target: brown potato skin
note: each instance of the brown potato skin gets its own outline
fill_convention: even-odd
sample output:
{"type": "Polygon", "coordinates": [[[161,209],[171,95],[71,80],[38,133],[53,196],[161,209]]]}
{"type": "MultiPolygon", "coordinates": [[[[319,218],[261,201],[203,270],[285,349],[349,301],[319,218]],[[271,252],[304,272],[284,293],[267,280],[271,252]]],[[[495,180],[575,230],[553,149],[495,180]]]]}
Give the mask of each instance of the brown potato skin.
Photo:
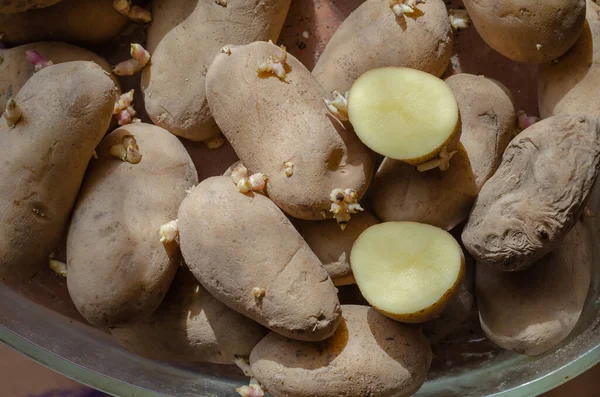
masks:
{"type": "Polygon", "coordinates": [[[36,41],[55,40],[76,43],[100,43],[117,36],[130,22],[127,17],[117,12],[112,6],[113,0],[63,0],[59,4],[49,7],[16,14],[0,15],[0,25],[4,34],[2,41],[8,44],[15,45],[29,43],[36,41]]]}
{"type": "Polygon", "coordinates": [[[257,65],[279,52],[279,47],[265,42],[257,42],[244,46],[233,46],[230,54],[218,53],[208,73],[206,89],[210,107],[218,124],[245,166],[253,172],[261,172],[269,178],[267,186],[269,196],[280,208],[293,217],[308,220],[323,220],[323,211],[328,215],[331,203],[330,192],[337,188],[349,188],[357,190],[359,198],[365,193],[374,171],[374,156],[360,141],[350,127],[346,127],[330,116],[323,100],[325,93],[311,74],[296,58],[288,54],[286,63],[291,69],[287,75],[288,84],[273,75],[257,74],[257,65]],[[295,165],[292,177],[285,176],[283,164],[289,161],[295,165]]]}
{"type": "Polygon", "coordinates": [[[340,226],[334,220],[318,221],[296,221],[294,224],[301,235],[321,262],[336,286],[341,286],[355,283],[350,264],[350,254],[354,242],[364,230],[380,222],[375,215],[368,211],[364,211],[353,215],[345,230],[341,230],[340,226]]]}
{"type": "Polygon", "coordinates": [[[0,57],[4,58],[0,66],[0,75],[4,77],[0,81],[0,109],[4,109],[7,101],[10,97],[16,95],[24,84],[34,73],[34,67],[26,58],[26,51],[31,50],[38,52],[48,60],[56,64],[75,61],[91,61],[97,64],[110,74],[110,76],[118,90],[120,90],[119,82],[111,72],[111,68],[107,61],[94,53],[83,48],[60,42],[38,42],[16,47],[9,49],[0,49],[0,57]]]}
{"type": "Polygon", "coordinates": [[[477,298],[481,325],[488,338],[502,348],[531,356],[538,356],[552,349],[564,340],[574,328],[582,312],[590,284],[592,269],[592,242],[584,226],[579,222],[566,236],[562,243],[542,259],[523,272],[504,272],[490,269],[484,266],[477,266],[476,277],[477,298]]]}
{"type": "Polygon", "coordinates": [[[114,84],[99,66],[91,62],[70,62],[43,69],[30,78],[15,97],[24,115],[14,128],[9,128],[3,116],[0,120],[0,156],[2,163],[0,170],[0,273],[0,280],[7,282],[26,280],[47,265],[49,256],[56,247],[66,227],[89,161],[96,146],[102,138],[111,120],[113,107],[116,99],[114,84]]]}
{"type": "Polygon", "coordinates": [[[186,195],[186,190],[198,183],[196,170],[186,150],[176,137],[159,127],[149,124],[135,123],[116,129],[102,141],[97,150],[98,160],[93,161],[87,173],[72,218],[67,240],[68,289],[75,306],[90,323],[99,326],[106,326],[135,321],[148,316],[155,310],[163,299],[181,261],[179,250],[166,248],[160,241],[159,228],[170,221],[176,219],[179,205],[186,195]],[[109,153],[110,147],[121,142],[122,137],[127,134],[134,135],[143,157],[139,164],[131,164],[120,160],[109,153]]]}
{"type": "Polygon", "coordinates": [[[322,340],[332,335],[340,321],[340,308],[334,285],[318,259],[282,212],[266,197],[259,194],[241,194],[230,177],[212,177],[200,183],[184,200],[179,211],[180,246],[185,260],[193,274],[212,295],[234,310],[289,338],[313,341],[322,340]],[[252,291],[254,287],[266,289],[266,295],[261,299],[254,298],[252,291]]]}
{"type": "Polygon", "coordinates": [[[343,320],[336,332],[331,338],[319,343],[311,343],[288,340],[274,333],[267,335],[253,350],[250,356],[250,362],[253,375],[268,391],[274,397],[362,397],[366,396],[389,397],[398,397],[409,396],[416,392],[424,382],[432,359],[431,349],[427,340],[418,328],[395,322],[381,315],[368,306],[342,305],[343,320]]]}
{"type": "Polygon", "coordinates": [[[180,362],[206,362],[218,364],[232,364],[236,356],[248,357],[252,349],[266,334],[266,329],[251,320],[232,310],[210,295],[186,268],[180,268],[165,298],[156,311],[148,317],[130,325],[117,326],[111,329],[111,334],[127,349],[137,354],[153,360],[180,362]]]}
{"type": "Polygon", "coordinates": [[[510,92],[505,86],[494,80],[485,77],[468,74],[456,74],[445,80],[452,90],[456,98],[458,104],[462,122],[460,140],[467,153],[476,182],[479,191],[484,183],[493,175],[500,163],[504,151],[514,136],[516,124],[516,112],[510,92]]]}
{"type": "Polygon", "coordinates": [[[349,90],[356,79],[369,70],[389,66],[400,66],[418,69],[441,77],[449,62],[453,46],[453,34],[445,4],[442,0],[430,0],[418,5],[415,16],[398,18],[393,12],[387,0],[367,0],[345,19],[331,38],[313,70],[313,75],[328,93],[334,90],[345,91],[349,90]]]}
{"type": "Polygon", "coordinates": [[[152,62],[142,73],[142,89],[148,114],[154,123],[181,137],[196,141],[205,140],[217,134],[220,130],[212,116],[207,102],[205,88],[207,71],[214,57],[223,46],[229,44],[246,44],[258,40],[270,40],[277,41],[290,5],[290,0],[266,0],[260,2],[260,7],[255,0],[228,0],[226,8],[213,1],[183,0],[154,0],[153,5],[153,21],[148,31],[148,49],[152,55],[152,62]]]}
{"type": "Polygon", "coordinates": [[[575,224],[584,207],[600,169],[600,120],[594,117],[561,115],[543,120],[526,129],[513,139],[504,153],[503,160],[494,176],[485,184],[478,197],[462,235],[464,245],[477,262],[497,270],[512,271],[525,269],[551,251],[564,237],[575,224]]]}
{"type": "Polygon", "coordinates": [[[58,3],[63,0],[0,0],[0,14],[9,14],[23,12],[30,10],[47,7],[58,3]]]}
{"type": "Polygon", "coordinates": [[[584,26],[586,9],[586,0],[548,0],[544,1],[534,0],[464,0],[464,4],[472,22],[478,32],[488,45],[498,52],[506,57],[516,61],[532,63],[548,62],[561,56],[571,47],[580,36],[584,26]],[[536,49],[538,44],[542,45],[541,49],[536,49]]]}

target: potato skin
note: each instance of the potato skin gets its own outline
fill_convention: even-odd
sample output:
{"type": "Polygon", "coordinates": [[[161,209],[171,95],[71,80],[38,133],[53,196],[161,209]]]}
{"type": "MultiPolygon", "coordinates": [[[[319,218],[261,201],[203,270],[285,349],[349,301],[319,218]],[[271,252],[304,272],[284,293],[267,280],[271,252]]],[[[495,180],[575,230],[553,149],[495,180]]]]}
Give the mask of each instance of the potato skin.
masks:
{"type": "Polygon", "coordinates": [[[9,14],[22,12],[38,8],[42,8],[50,6],[60,2],[61,0],[0,0],[0,14],[9,14]]]}
{"type": "Polygon", "coordinates": [[[388,0],[367,0],[345,19],[330,40],[314,68],[313,75],[328,93],[334,90],[347,91],[356,79],[369,70],[389,66],[402,66],[421,70],[439,77],[443,74],[449,62],[453,46],[453,34],[445,4],[442,0],[430,0],[416,6],[419,11],[416,17],[407,17],[397,18],[390,6],[388,0]]]}
{"type": "Polygon", "coordinates": [[[179,211],[180,246],[185,260],[194,275],[212,295],[231,308],[286,337],[303,340],[322,340],[332,335],[340,320],[340,307],[334,286],[318,259],[282,212],[267,197],[252,193],[242,195],[229,177],[213,177],[203,181],[184,199],[179,211]],[[254,298],[253,288],[264,288],[266,292],[262,298],[254,298]]]}
{"type": "Polygon", "coordinates": [[[592,243],[585,227],[579,222],[566,236],[562,243],[542,259],[523,272],[504,272],[478,266],[476,274],[477,297],[481,325],[489,339],[502,348],[531,356],[538,356],[553,348],[565,339],[574,328],[578,321],[584,305],[590,284],[592,269],[592,243]]]}
{"type": "Polygon", "coordinates": [[[16,281],[28,279],[47,264],[48,257],[56,247],[67,224],[89,161],[96,146],[104,134],[111,120],[113,107],[116,99],[114,84],[99,66],[91,62],[71,62],[45,68],[31,77],[15,97],[24,115],[14,128],[9,128],[3,116],[0,120],[0,156],[3,165],[0,169],[0,270],[0,280],[16,281]]]}
{"type": "Polygon", "coordinates": [[[544,1],[534,0],[464,0],[464,4],[473,23],[478,32],[488,45],[506,57],[516,61],[534,63],[548,62],[561,56],[573,45],[583,31],[586,9],[586,0],[548,0],[544,1]],[[537,44],[542,45],[538,51],[537,44]]]}
{"type": "Polygon", "coordinates": [[[196,170],[186,150],[176,137],[159,127],[147,124],[138,123],[121,127],[111,133],[102,141],[97,150],[98,159],[92,162],[79,195],[70,226],[67,241],[68,289],[75,306],[90,323],[100,326],[107,326],[134,321],[148,316],[155,310],[163,299],[181,261],[179,250],[167,250],[160,241],[159,228],[170,221],[176,219],[179,205],[186,195],[186,190],[198,183],[196,170]],[[128,134],[134,136],[142,154],[142,161],[136,165],[124,162],[109,153],[111,147],[121,142],[122,137],[128,134]]]}
{"type": "Polygon", "coordinates": [[[252,349],[263,337],[266,333],[265,329],[253,321],[230,309],[209,294],[186,268],[180,268],[165,298],[156,311],[148,317],[129,325],[117,326],[111,329],[111,334],[127,349],[144,357],[155,360],[182,362],[207,362],[219,364],[232,364],[236,356],[248,357],[252,349]]]}
{"type": "Polygon", "coordinates": [[[96,43],[103,42],[116,36],[131,22],[127,17],[117,12],[112,6],[113,0],[64,0],[54,6],[16,14],[0,15],[0,25],[4,34],[2,41],[8,44],[14,45],[46,40],[56,40],[77,43],[96,43]]]}
{"type": "Polygon", "coordinates": [[[483,185],[495,172],[501,161],[502,155],[515,133],[516,121],[516,112],[510,92],[505,86],[494,80],[485,77],[468,74],[457,74],[446,79],[456,98],[460,111],[462,124],[460,140],[466,151],[479,191],[483,185]]]}
{"type": "Polygon", "coordinates": [[[7,101],[10,97],[16,95],[24,84],[34,73],[34,66],[26,59],[26,51],[32,50],[37,52],[55,64],[76,61],[91,61],[99,65],[103,69],[108,72],[116,87],[120,89],[119,82],[111,72],[110,66],[106,60],[90,51],[83,48],[60,42],[38,42],[8,49],[0,49],[0,57],[4,58],[0,66],[0,75],[4,77],[0,81],[0,109],[4,109],[7,101]]]}
{"type": "Polygon", "coordinates": [[[148,32],[148,49],[152,55],[152,63],[142,72],[142,86],[147,112],[154,123],[181,137],[196,141],[205,140],[217,134],[219,130],[210,112],[205,93],[206,73],[214,57],[225,44],[244,44],[259,40],[277,40],[290,6],[290,0],[268,0],[260,2],[260,7],[255,0],[228,0],[226,8],[213,1],[181,0],[154,0],[153,5],[153,20],[148,32]]]}
{"type": "Polygon", "coordinates": [[[351,397],[375,396],[380,397],[395,397],[410,396],[419,389],[424,382],[432,359],[431,349],[427,340],[418,328],[395,322],[381,315],[368,306],[357,306],[348,305],[342,306],[343,320],[336,332],[331,338],[319,343],[311,343],[288,340],[274,333],[267,335],[253,350],[250,356],[251,369],[254,377],[264,386],[273,397],[336,397],[340,396],[351,397]]]}
{"type": "Polygon", "coordinates": [[[546,119],[528,128],[511,141],[504,154],[502,163],[492,178],[485,184],[478,197],[462,236],[464,245],[478,263],[485,264],[497,270],[511,271],[524,269],[540,259],[559,243],[573,226],[583,209],[600,169],[600,120],[591,117],[561,115],[546,119]]]}
{"type": "Polygon", "coordinates": [[[332,220],[322,221],[299,221],[295,222],[296,228],[318,258],[336,286],[341,286],[355,283],[350,264],[350,254],[354,242],[364,230],[381,222],[370,212],[366,211],[353,215],[345,230],[342,231],[337,223],[332,220]]]}
{"type": "Polygon", "coordinates": [[[331,203],[330,194],[335,188],[356,189],[360,199],[367,189],[374,170],[374,156],[360,141],[352,130],[331,117],[323,101],[325,94],[321,87],[307,69],[296,58],[288,54],[286,63],[291,69],[287,76],[288,84],[273,75],[257,75],[257,66],[279,52],[279,47],[265,42],[257,42],[244,46],[233,46],[230,54],[218,53],[208,73],[206,89],[210,107],[217,122],[245,166],[253,172],[261,172],[270,177],[267,186],[269,196],[280,208],[293,217],[309,220],[323,220],[323,211],[328,215],[331,203]],[[293,163],[293,176],[287,177],[283,166],[287,161],[293,163]]]}

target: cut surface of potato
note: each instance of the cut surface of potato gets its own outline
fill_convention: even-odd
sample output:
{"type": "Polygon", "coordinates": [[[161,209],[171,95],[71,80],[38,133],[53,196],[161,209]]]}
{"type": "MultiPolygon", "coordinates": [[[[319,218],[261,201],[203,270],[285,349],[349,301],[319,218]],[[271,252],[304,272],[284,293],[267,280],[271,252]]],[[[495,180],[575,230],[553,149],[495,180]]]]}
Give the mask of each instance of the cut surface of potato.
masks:
{"type": "Polygon", "coordinates": [[[351,254],[351,264],[354,275],[361,292],[370,304],[383,314],[399,321],[416,323],[426,321],[438,315],[443,309],[456,290],[462,278],[464,270],[464,256],[458,242],[447,232],[434,226],[413,222],[387,222],[371,227],[361,234],[354,245],[351,254]]]}
{"type": "Polygon", "coordinates": [[[355,81],[350,91],[348,99],[348,113],[349,119],[362,142],[376,152],[391,158],[417,164],[435,157],[452,139],[456,135],[460,122],[457,102],[449,86],[442,80],[430,74],[410,68],[388,67],[371,70],[365,73],[355,81]]]}

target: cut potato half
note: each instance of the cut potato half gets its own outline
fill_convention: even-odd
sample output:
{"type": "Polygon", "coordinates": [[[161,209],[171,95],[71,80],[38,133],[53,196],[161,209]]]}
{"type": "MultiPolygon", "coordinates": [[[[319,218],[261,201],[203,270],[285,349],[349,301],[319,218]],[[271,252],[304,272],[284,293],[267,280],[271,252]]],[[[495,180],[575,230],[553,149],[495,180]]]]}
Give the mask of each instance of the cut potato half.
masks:
{"type": "Polygon", "coordinates": [[[351,254],[351,265],[357,285],[365,298],[373,307],[386,316],[402,322],[417,323],[431,320],[441,313],[459,286],[464,272],[464,255],[458,242],[448,232],[430,225],[413,222],[387,222],[369,228],[361,234],[354,244],[351,254]]]}
{"type": "Polygon", "coordinates": [[[376,152],[385,156],[412,164],[420,164],[437,156],[445,146],[451,145],[455,141],[460,130],[460,120],[457,102],[452,91],[446,82],[430,74],[414,69],[398,67],[387,67],[372,70],[365,73],[355,81],[348,95],[348,117],[358,136],[364,144],[376,152]]]}

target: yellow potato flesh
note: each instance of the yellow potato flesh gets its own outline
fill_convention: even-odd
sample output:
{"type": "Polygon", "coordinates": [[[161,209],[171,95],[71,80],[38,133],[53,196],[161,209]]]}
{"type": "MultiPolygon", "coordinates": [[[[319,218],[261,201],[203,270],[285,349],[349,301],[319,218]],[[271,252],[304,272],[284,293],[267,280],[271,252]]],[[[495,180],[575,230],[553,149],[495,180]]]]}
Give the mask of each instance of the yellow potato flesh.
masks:
{"type": "Polygon", "coordinates": [[[451,89],[444,81],[430,74],[410,68],[388,67],[371,70],[365,73],[355,81],[350,91],[348,99],[348,117],[358,136],[364,144],[379,154],[398,160],[409,161],[428,160],[436,155],[456,131],[459,120],[458,105],[451,89]]]}
{"type": "MultiPolygon", "coordinates": [[[[426,316],[428,309],[443,299],[447,299],[449,294],[456,286],[461,277],[464,264],[464,258],[460,245],[448,232],[434,226],[413,222],[388,222],[370,227],[359,236],[352,249],[350,262],[358,287],[365,298],[372,306],[390,317],[400,320],[422,311],[426,316]]],[[[419,319],[416,314],[412,320],[417,323],[419,319]]]]}

